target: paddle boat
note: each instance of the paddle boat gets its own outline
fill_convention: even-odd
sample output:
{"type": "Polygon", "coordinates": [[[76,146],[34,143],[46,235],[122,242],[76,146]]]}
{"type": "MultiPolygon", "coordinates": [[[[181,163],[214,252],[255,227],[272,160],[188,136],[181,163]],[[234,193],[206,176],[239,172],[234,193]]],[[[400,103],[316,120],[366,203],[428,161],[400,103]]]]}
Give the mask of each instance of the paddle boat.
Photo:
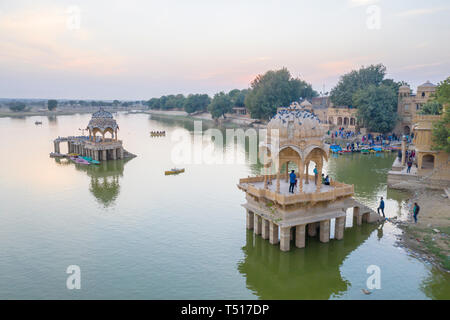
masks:
{"type": "Polygon", "coordinates": [[[166,132],[164,131],[151,131],[150,134],[153,137],[158,137],[165,136],[166,134],[166,132]]]}
{"type": "Polygon", "coordinates": [[[70,160],[78,164],[85,165],[89,165],[90,163],[84,159],[83,159],[79,157],[74,157],[72,156],[68,158],[70,159],[70,160]]]}
{"type": "Polygon", "coordinates": [[[168,171],[165,171],[165,175],[172,175],[181,173],[185,172],[185,169],[183,168],[181,169],[175,168],[172,169],[168,171]]]}

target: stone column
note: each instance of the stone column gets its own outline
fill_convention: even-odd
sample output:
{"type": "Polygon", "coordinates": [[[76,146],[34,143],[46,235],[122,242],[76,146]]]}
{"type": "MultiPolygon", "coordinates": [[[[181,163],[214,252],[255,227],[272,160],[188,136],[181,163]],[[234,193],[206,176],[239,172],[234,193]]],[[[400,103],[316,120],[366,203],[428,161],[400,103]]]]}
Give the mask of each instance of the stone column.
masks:
{"type": "Polygon", "coordinates": [[[261,217],[256,214],[254,214],[254,232],[256,235],[260,235],[261,234],[262,224],[261,217]]]}
{"type": "Polygon", "coordinates": [[[280,250],[283,251],[289,251],[290,249],[290,227],[280,227],[280,250]]]}
{"type": "Polygon", "coordinates": [[[94,154],[94,160],[100,161],[99,160],[99,151],[97,150],[93,150],[94,154]]]}
{"type": "Polygon", "coordinates": [[[278,225],[275,224],[271,221],[270,220],[269,227],[269,242],[272,244],[277,244],[279,243],[278,232],[278,225]]]}
{"type": "Polygon", "coordinates": [[[298,225],[296,227],[295,244],[297,248],[304,248],[305,246],[305,237],[306,225],[298,225]]]}
{"type": "Polygon", "coordinates": [[[124,150],[122,146],[119,150],[119,159],[123,159],[124,150]]]}
{"type": "Polygon", "coordinates": [[[324,221],[320,221],[320,241],[324,243],[325,243],[329,242],[330,234],[330,220],[322,220],[324,221]]]}
{"type": "Polygon", "coordinates": [[[262,238],[265,239],[269,239],[269,220],[262,218],[262,238]]]}
{"type": "Polygon", "coordinates": [[[252,211],[248,210],[247,209],[246,218],[246,226],[248,230],[253,230],[254,226],[254,215],[252,211]]]}
{"type": "Polygon", "coordinates": [[[68,153],[71,153],[71,145],[70,141],[67,141],[67,143],[68,149],[67,147],[68,153]]]}
{"type": "Polygon", "coordinates": [[[309,184],[309,160],[306,164],[305,169],[305,176],[306,174],[305,180],[305,184],[309,184]]]}
{"type": "Polygon", "coordinates": [[[286,178],[285,180],[288,184],[289,180],[289,173],[288,169],[289,170],[288,166],[288,162],[286,162],[286,168],[285,170],[286,178]]]}
{"type": "Polygon", "coordinates": [[[341,240],[344,238],[345,222],[346,217],[345,216],[343,217],[336,218],[335,227],[335,239],[337,240],[341,240]]]}
{"type": "Polygon", "coordinates": [[[312,223],[308,224],[308,236],[313,237],[315,237],[317,234],[317,230],[316,223],[312,223]]]}
{"type": "Polygon", "coordinates": [[[115,156],[117,156],[116,149],[111,149],[112,159],[115,160],[116,160],[117,157],[115,156]]]}
{"type": "Polygon", "coordinates": [[[107,151],[106,150],[102,150],[102,161],[106,161],[107,159],[107,151]]]}
{"type": "Polygon", "coordinates": [[[277,175],[277,179],[276,192],[279,193],[280,193],[280,174],[278,169],[277,175]]]}
{"type": "Polygon", "coordinates": [[[360,213],[360,208],[358,207],[354,207],[353,210],[353,215],[354,219],[356,216],[356,219],[357,225],[361,225],[362,223],[362,216],[358,213],[360,213]]]}
{"type": "Polygon", "coordinates": [[[302,162],[299,166],[299,175],[298,179],[299,191],[301,194],[303,191],[303,185],[304,167],[302,162]]]}

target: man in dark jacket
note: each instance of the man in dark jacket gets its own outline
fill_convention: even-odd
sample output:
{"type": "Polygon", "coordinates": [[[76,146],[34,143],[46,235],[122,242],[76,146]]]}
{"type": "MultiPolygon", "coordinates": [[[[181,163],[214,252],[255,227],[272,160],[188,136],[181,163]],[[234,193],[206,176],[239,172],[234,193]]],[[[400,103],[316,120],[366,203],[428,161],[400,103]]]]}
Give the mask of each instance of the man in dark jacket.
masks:
{"type": "Polygon", "coordinates": [[[385,205],[384,202],[383,197],[381,197],[380,205],[379,206],[377,210],[378,214],[380,214],[380,209],[383,215],[383,217],[385,217],[384,210],[385,205]]]}

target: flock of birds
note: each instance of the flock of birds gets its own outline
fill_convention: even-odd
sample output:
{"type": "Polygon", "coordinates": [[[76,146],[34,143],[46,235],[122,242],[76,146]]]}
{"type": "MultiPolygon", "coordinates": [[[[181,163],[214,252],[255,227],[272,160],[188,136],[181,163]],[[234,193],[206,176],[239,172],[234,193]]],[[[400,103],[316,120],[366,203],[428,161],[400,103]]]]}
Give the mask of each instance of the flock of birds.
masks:
{"type": "MultiPolygon", "coordinates": [[[[282,121],[282,123],[285,123],[293,118],[298,120],[298,124],[302,126],[302,119],[308,119],[315,120],[321,123],[321,122],[318,116],[312,112],[308,110],[294,109],[284,109],[286,110],[281,110],[277,112],[278,113],[273,116],[272,120],[277,120],[277,119],[282,121]]],[[[311,128],[315,130],[316,127],[311,128]]]]}

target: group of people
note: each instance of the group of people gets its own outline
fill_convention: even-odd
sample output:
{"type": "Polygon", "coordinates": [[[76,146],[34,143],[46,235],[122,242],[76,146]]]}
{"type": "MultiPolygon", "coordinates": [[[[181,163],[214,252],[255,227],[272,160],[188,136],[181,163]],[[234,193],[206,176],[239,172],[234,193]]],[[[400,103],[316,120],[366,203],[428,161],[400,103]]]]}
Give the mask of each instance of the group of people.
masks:
{"type": "MultiPolygon", "coordinates": [[[[294,170],[293,169],[289,175],[290,184],[289,189],[289,193],[294,193],[294,191],[297,185],[297,177],[294,170]]],[[[326,177],[323,173],[322,175],[322,184],[326,185],[330,185],[330,179],[328,175],[326,177]]],[[[315,178],[315,183],[317,186],[318,178],[318,170],[316,165],[313,171],[315,178]]]]}
{"type": "MultiPolygon", "coordinates": [[[[345,139],[349,139],[354,137],[360,134],[350,130],[345,130],[345,128],[344,127],[340,127],[339,129],[333,132],[331,132],[331,135],[332,139],[337,138],[345,139]]],[[[330,131],[328,131],[329,136],[330,135],[330,131]]]]}
{"type": "MultiPolygon", "coordinates": [[[[420,209],[420,206],[415,202],[413,207],[412,214],[415,223],[419,222],[418,221],[418,217],[420,209]]],[[[385,215],[384,211],[385,205],[383,197],[381,197],[380,203],[378,208],[377,209],[378,214],[382,213],[382,214],[385,219],[385,215]]]]}
{"type": "MultiPolygon", "coordinates": [[[[416,154],[415,150],[406,150],[405,157],[405,162],[407,165],[407,173],[411,173],[411,169],[414,163],[415,163],[417,167],[417,164],[415,160],[416,154]]],[[[402,152],[400,149],[398,152],[398,157],[401,162],[402,159],[402,152]]]]}

